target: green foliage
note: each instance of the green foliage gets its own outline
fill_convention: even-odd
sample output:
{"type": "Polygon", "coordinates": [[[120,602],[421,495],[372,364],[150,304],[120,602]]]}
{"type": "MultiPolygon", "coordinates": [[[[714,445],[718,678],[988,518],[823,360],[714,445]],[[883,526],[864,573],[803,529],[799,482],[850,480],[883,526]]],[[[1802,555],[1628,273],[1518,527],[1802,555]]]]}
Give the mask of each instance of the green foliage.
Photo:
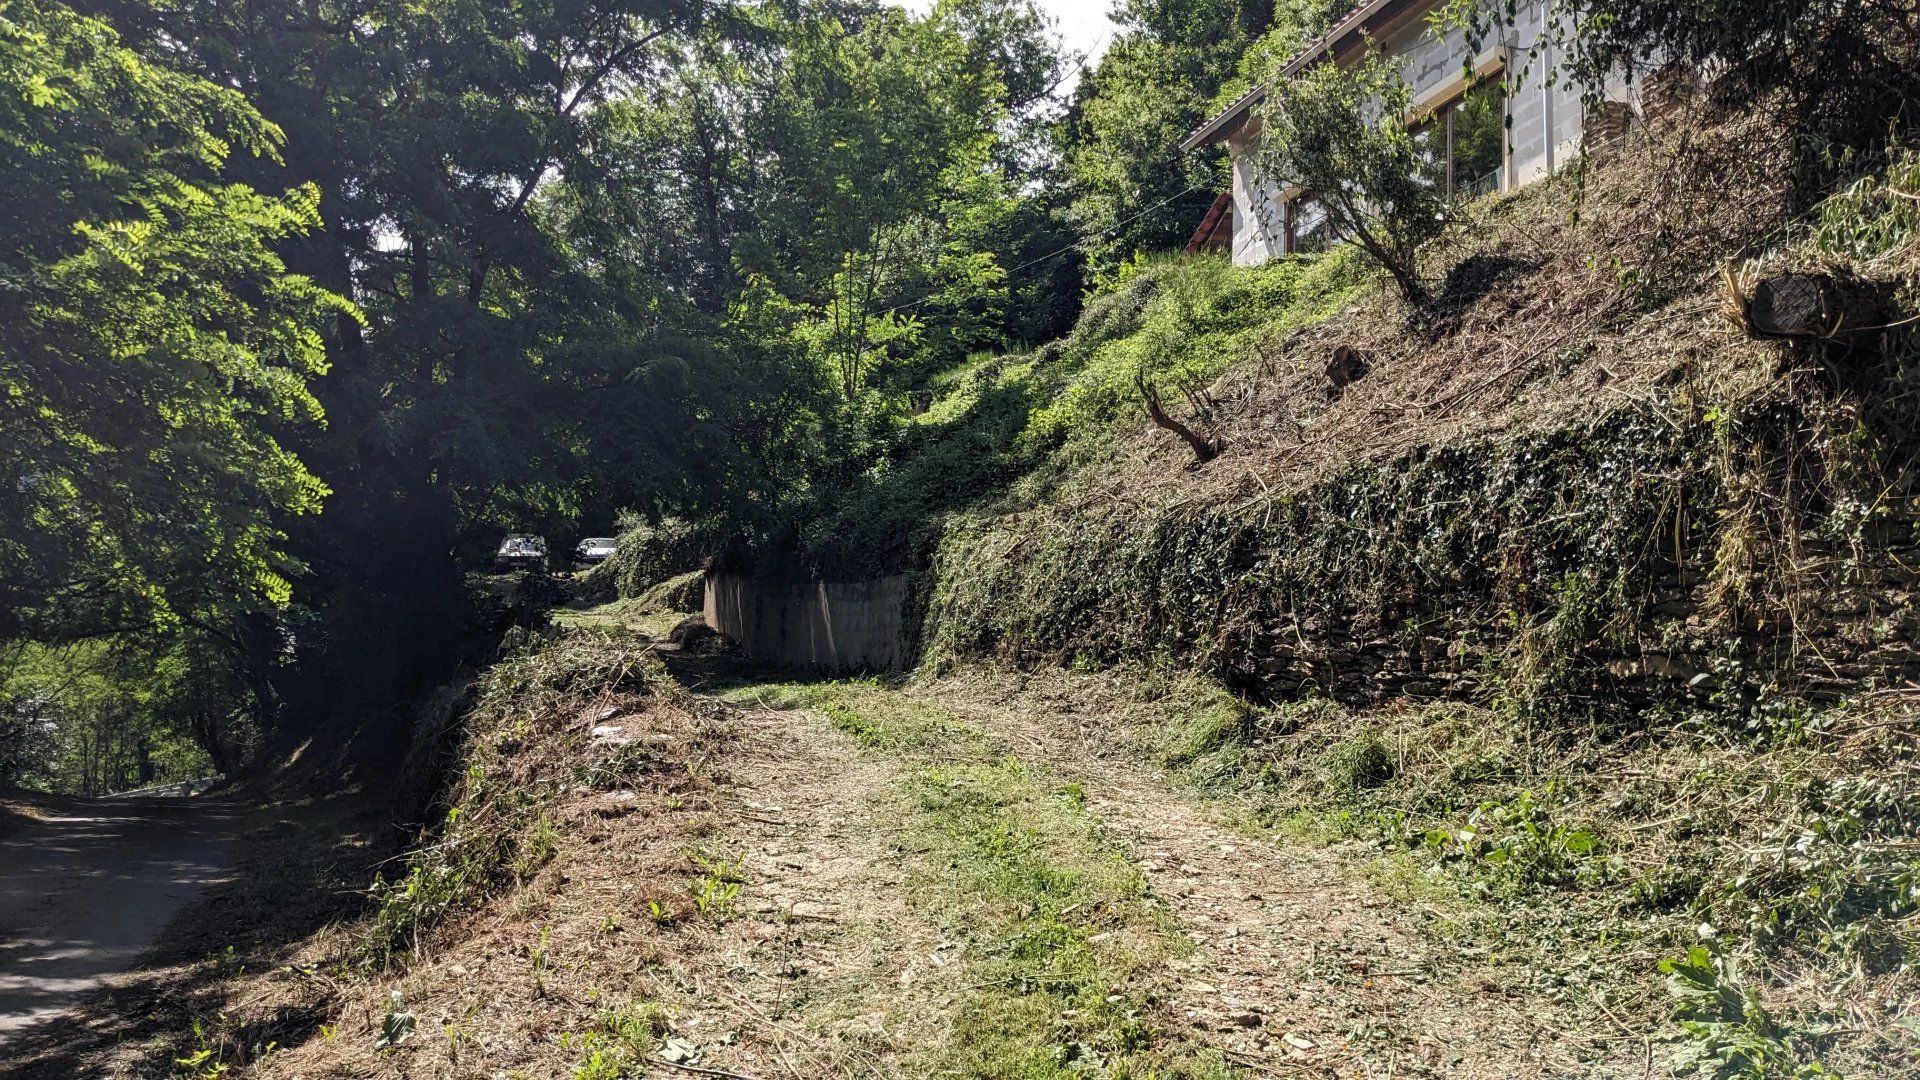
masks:
{"type": "Polygon", "coordinates": [[[221,768],[243,746],[248,714],[266,704],[261,675],[274,662],[259,651],[301,570],[285,531],[291,519],[318,511],[327,490],[290,444],[321,425],[321,408],[307,383],[328,369],[320,328],[355,316],[347,302],[290,270],[281,252],[319,227],[319,190],[306,184],[274,197],[232,179],[278,160],[284,136],[235,90],[146,60],[105,23],[39,0],[0,2],[0,164],[9,180],[0,211],[0,475],[0,650],[0,772],[63,789],[94,793],[221,768]]]}
{"type": "Polygon", "coordinates": [[[960,723],[943,707],[886,692],[878,682],[864,680],[814,684],[758,684],[730,695],[733,699],[756,707],[778,709],[809,708],[817,710],[836,727],[870,750],[928,755],[949,751],[977,754],[983,752],[985,738],[976,728],[960,723]]]}
{"type": "Polygon", "coordinates": [[[1920,950],[1920,938],[1909,925],[1920,906],[1920,860],[1906,850],[1912,832],[1902,808],[1905,796],[1899,784],[1872,775],[1801,779],[1778,796],[1756,843],[1732,856],[1717,885],[1702,889],[1694,899],[1695,912],[1728,931],[1735,931],[1761,955],[1797,948],[1832,956],[1866,973],[1895,970],[1920,950]]]}
{"type": "Polygon", "coordinates": [[[1529,620],[1553,609],[1553,585],[1571,571],[1590,579],[1583,596],[1634,596],[1614,579],[1654,572],[1643,538],[1653,534],[1667,504],[1656,494],[1623,500],[1612,477],[1694,474],[1689,501],[1710,504],[1716,458],[1702,432],[1678,433],[1660,418],[1627,410],[1574,429],[1518,437],[1510,443],[1454,446],[1419,452],[1399,461],[1361,464],[1323,483],[1253,504],[1159,510],[1100,505],[1076,508],[1071,529],[989,518],[953,520],[936,556],[926,646],[933,658],[990,655],[1033,662],[1080,655],[1102,665],[1170,659],[1227,679],[1246,678],[1258,659],[1279,643],[1310,656],[1348,641],[1350,621],[1361,616],[1394,633],[1443,634],[1445,626],[1516,610],[1529,620]],[[1510,522],[1532,522],[1529,560],[1515,566],[1503,540],[1510,522]]]}
{"type": "Polygon", "coordinates": [[[1340,742],[1326,759],[1327,783],[1334,791],[1350,794],[1380,785],[1394,777],[1395,764],[1386,746],[1371,732],[1361,731],[1340,742]]]}
{"type": "Polygon", "coordinates": [[[562,1033],[562,1047],[579,1050],[581,1058],[573,1073],[573,1080],[620,1080],[646,1068],[672,1029],[671,1021],[664,1007],[657,1001],[645,1001],[606,1011],[599,1016],[594,1029],[580,1034],[562,1033]]]}
{"type": "Polygon", "coordinates": [[[723,922],[730,914],[744,879],[740,860],[720,854],[696,850],[688,853],[688,857],[701,871],[700,875],[689,882],[688,887],[695,909],[713,922],[723,922]]]}
{"type": "Polygon", "coordinates": [[[88,797],[209,776],[220,771],[200,742],[238,756],[253,733],[242,714],[224,718],[201,710],[213,704],[202,697],[208,676],[203,657],[186,651],[152,651],[130,643],[96,640],[55,647],[23,644],[6,649],[6,663],[0,666],[0,785],[21,785],[88,797]],[[227,730],[209,730],[221,718],[236,726],[227,730]]]}
{"type": "Polygon", "coordinates": [[[1326,213],[1336,235],[1354,243],[1391,276],[1409,303],[1424,303],[1429,293],[1419,274],[1420,249],[1444,230],[1451,204],[1445,184],[1435,175],[1434,160],[1407,125],[1413,98],[1397,62],[1372,49],[1352,64],[1318,64],[1294,78],[1277,78],[1270,87],[1262,110],[1263,132],[1258,164],[1261,175],[1306,189],[1326,213]]]}
{"type": "Polygon", "coordinates": [[[1240,749],[1253,735],[1258,719],[1257,711],[1245,702],[1217,688],[1196,682],[1182,688],[1184,723],[1163,759],[1167,765],[1177,768],[1195,766],[1214,756],[1240,749]]]}
{"type": "Polygon", "coordinates": [[[608,598],[637,599],[668,580],[698,569],[703,559],[712,553],[717,541],[712,528],[670,516],[653,523],[634,516],[622,517],[616,554],[589,572],[585,587],[592,594],[612,593],[608,598]]]}
{"type": "Polygon", "coordinates": [[[406,1041],[415,1033],[416,1017],[406,1009],[403,992],[396,989],[389,992],[387,1007],[381,1019],[379,1036],[375,1043],[376,1049],[393,1049],[406,1041]]]}
{"type": "Polygon", "coordinates": [[[1674,1073],[1710,1080],[1811,1080],[1836,1076],[1822,1065],[1797,1053],[1790,1040],[1792,1033],[1781,1027],[1764,1009],[1751,986],[1743,980],[1731,962],[1703,946],[1693,946],[1684,957],[1662,959],[1657,965],[1675,1002],[1675,1019],[1689,1039],[1674,1055],[1674,1073]]]}
{"type": "Polygon", "coordinates": [[[1920,200],[1910,197],[1920,190],[1920,152],[1905,146],[1890,150],[1888,164],[1881,173],[1861,177],[1821,202],[1814,212],[1809,228],[1808,244],[1817,251],[1867,264],[1909,253],[1920,240],[1920,200]]]}
{"type": "MultiPolygon", "coordinates": [[[[1460,857],[1496,877],[1507,891],[1518,894],[1573,885],[1592,887],[1604,881],[1617,868],[1604,855],[1600,841],[1590,830],[1574,827],[1558,819],[1545,802],[1537,801],[1531,789],[1523,789],[1515,798],[1504,802],[1485,802],[1475,809],[1460,828],[1429,831],[1425,838],[1427,846],[1444,857],[1460,857]]],[[[1550,802],[1555,794],[1550,786],[1545,796],[1550,802]]]]}
{"type": "Polygon", "coordinates": [[[343,301],[288,270],[277,249],[319,225],[317,190],[302,186],[276,198],[224,180],[232,150],[272,159],[283,136],[234,91],[144,61],[105,24],[55,4],[11,0],[0,8],[0,149],[10,180],[0,222],[0,396],[0,471],[10,477],[0,501],[0,641],[26,635],[48,640],[141,631],[215,630],[234,617],[273,610],[287,601],[291,563],[281,526],[288,516],[317,511],[326,488],[277,437],[288,426],[318,424],[321,410],[305,383],[327,369],[317,324],[349,310],[343,301]]]}
{"type": "Polygon", "coordinates": [[[1522,18],[1540,20],[1543,29],[1521,63],[1521,78],[1580,86],[1595,103],[1611,79],[1623,74],[1633,79],[1669,65],[1686,73],[1713,71],[1713,92],[1726,100],[1775,110],[1794,130],[1803,180],[1850,168],[1857,152],[1878,148],[1914,125],[1909,103],[1920,97],[1920,26],[1874,0],[1552,0],[1539,13],[1504,0],[1450,0],[1438,18],[1466,29],[1469,56],[1508,33],[1522,18]]]}
{"type": "Polygon", "coordinates": [[[1096,455],[1118,425],[1137,417],[1141,408],[1133,381],[1140,372],[1169,384],[1199,388],[1269,341],[1329,317],[1361,287],[1367,276],[1357,260],[1343,252],[1317,260],[1281,261],[1254,268],[1237,268],[1213,257],[1160,259],[1139,265],[1113,291],[1090,301],[1072,334],[1025,357],[979,357],[935,379],[936,396],[926,411],[906,424],[888,452],[846,490],[824,498],[802,530],[802,545],[811,566],[831,575],[867,573],[921,563],[940,534],[947,513],[994,503],[1018,478],[1096,455]]]}
{"type": "Polygon", "coordinates": [[[1254,355],[1259,346],[1327,318],[1350,299],[1367,277],[1356,261],[1343,253],[1316,260],[1279,260],[1259,267],[1239,268],[1213,258],[1159,260],[1132,274],[1111,297],[1095,304],[1078,328],[1044,360],[1036,356],[1037,373],[1053,391],[1021,437],[1038,448],[1062,440],[1088,441],[1111,432],[1114,422],[1139,416],[1140,405],[1133,379],[1138,372],[1162,382],[1200,389],[1232,364],[1254,355]]]}
{"type": "Polygon", "coordinates": [[[1136,255],[1173,249],[1185,243],[1223,182],[1218,155],[1182,153],[1179,142],[1225,100],[1249,87],[1245,56],[1274,56],[1320,31],[1339,3],[1335,0],[1203,0],[1175,5],[1127,0],[1112,15],[1123,29],[1077,91],[1064,168],[1073,194],[1071,214],[1088,241],[1089,258],[1099,279],[1108,282],[1136,255]]]}

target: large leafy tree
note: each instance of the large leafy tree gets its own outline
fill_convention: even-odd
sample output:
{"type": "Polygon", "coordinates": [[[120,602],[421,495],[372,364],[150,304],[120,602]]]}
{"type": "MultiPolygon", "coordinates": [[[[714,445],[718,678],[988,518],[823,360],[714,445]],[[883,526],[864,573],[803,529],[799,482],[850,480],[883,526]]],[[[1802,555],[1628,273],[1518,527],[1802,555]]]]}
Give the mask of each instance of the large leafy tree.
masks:
{"type": "Polygon", "coordinates": [[[32,779],[93,792],[150,779],[161,757],[183,768],[192,756],[158,750],[199,743],[201,768],[220,767],[237,731],[235,720],[265,698],[260,657],[271,657],[298,563],[288,524],[319,509],[327,490],[289,443],[319,429],[323,413],[308,384],[327,367],[319,326],[358,318],[344,300],[288,269],[279,251],[318,226],[318,190],[305,184],[274,196],[232,180],[247,164],[277,160],[284,136],[232,89],[146,61],[103,23],[44,0],[0,0],[0,472],[0,728],[0,780],[32,779]]]}
{"type": "Polygon", "coordinates": [[[322,392],[332,430],[305,451],[336,492],[325,523],[298,538],[317,570],[306,600],[314,614],[295,630],[306,680],[287,688],[311,716],[390,701],[436,680],[472,637],[457,558],[502,525],[563,523],[586,489],[609,501],[644,503],[708,474],[751,434],[728,430],[704,398],[718,384],[690,367],[667,315],[677,299],[652,282],[616,303],[582,283],[540,210],[557,177],[577,186],[607,175],[588,164],[611,101],[645,93],[664,78],[668,43],[708,17],[695,0],[346,0],[157,0],[125,4],[103,0],[102,8],[152,55],[238,89],[288,132],[285,172],[318,187],[324,224],[288,260],[363,306],[366,325],[342,318],[332,329],[335,371],[322,392]],[[592,451],[605,441],[586,421],[617,414],[625,469],[598,469],[592,451]]]}
{"type": "Polygon", "coordinates": [[[726,353],[728,376],[759,391],[729,397],[760,435],[750,467],[762,484],[737,503],[776,515],[777,504],[861,467],[929,376],[1032,326],[1013,312],[1033,308],[1042,327],[1078,298],[1077,265],[1056,255],[1072,241],[1053,217],[1051,91],[1063,70],[1039,16],[1026,0],[954,0],[919,18],[891,8],[761,6],[738,9],[736,22],[676,41],[668,80],[602,110],[602,136],[542,209],[611,297],[657,296],[687,356],[726,353]]]}
{"type": "Polygon", "coordinates": [[[326,368],[318,323],[356,317],[343,301],[288,270],[275,249],[317,225],[317,191],[303,185],[276,197],[228,180],[233,151],[273,160],[282,136],[233,90],[145,62],[102,23],[40,0],[0,1],[0,425],[0,640],[28,637],[49,641],[191,629],[222,635],[238,616],[271,611],[288,600],[287,519],[317,510],[326,489],[276,433],[322,419],[307,381],[326,368]]]}
{"type": "Polygon", "coordinates": [[[1032,133],[1059,69],[1026,0],[951,0],[928,19],[869,4],[710,7],[697,0],[90,0],[150,57],[241,91],[288,134],[284,162],[259,165],[256,181],[313,183],[323,224],[284,250],[290,264],[358,303],[365,319],[338,318],[330,329],[334,371],[321,390],[330,428],[298,449],[334,490],[325,519],[293,538],[314,569],[288,630],[301,663],[279,689],[312,718],[376,709],[437,679],[473,638],[459,561],[507,526],[562,531],[585,515],[604,521],[620,506],[657,512],[723,504],[763,511],[798,486],[847,418],[844,403],[996,339],[1008,291],[1003,268],[1035,247],[1048,221],[1027,209],[1032,133]],[[922,338],[900,309],[918,299],[959,330],[922,338]]]}

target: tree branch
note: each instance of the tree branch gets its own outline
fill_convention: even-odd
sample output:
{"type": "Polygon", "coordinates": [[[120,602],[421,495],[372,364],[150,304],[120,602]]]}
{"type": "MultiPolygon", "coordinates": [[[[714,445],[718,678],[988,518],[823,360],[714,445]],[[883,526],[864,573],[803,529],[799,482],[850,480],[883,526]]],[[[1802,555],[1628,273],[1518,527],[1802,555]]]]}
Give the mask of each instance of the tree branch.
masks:
{"type": "Polygon", "coordinates": [[[1150,417],[1156,426],[1173,433],[1185,441],[1196,457],[1196,464],[1203,464],[1213,459],[1224,449],[1226,444],[1217,434],[1210,438],[1204,438],[1166,412],[1155,390],[1147,380],[1144,372],[1135,372],[1135,384],[1144,401],[1150,417]]]}

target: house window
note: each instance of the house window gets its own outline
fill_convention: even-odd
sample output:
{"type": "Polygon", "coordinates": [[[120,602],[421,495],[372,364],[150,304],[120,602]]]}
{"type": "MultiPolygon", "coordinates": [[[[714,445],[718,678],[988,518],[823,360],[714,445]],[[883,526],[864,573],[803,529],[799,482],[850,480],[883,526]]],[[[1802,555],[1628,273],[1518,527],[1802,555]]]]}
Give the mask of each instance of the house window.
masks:
{"type": "Polygon", "coordinates": [[[1434,111],[1414,133],[1434,168],[1435,181],[1443,185],[1448,194],[1473,197],[1501,189],[1505,162],[1505,90],[1501,80],[1491,79],[1480,82],[1434,111]]]}
{"type": "Polygon", "coordinates": [[[1339,239],[1323,203],[1311,195],[1299,195],[1287,204],[1287,235],[1286,252],[1290,254],[1316,254],[1330,249],[1339,239]]]}

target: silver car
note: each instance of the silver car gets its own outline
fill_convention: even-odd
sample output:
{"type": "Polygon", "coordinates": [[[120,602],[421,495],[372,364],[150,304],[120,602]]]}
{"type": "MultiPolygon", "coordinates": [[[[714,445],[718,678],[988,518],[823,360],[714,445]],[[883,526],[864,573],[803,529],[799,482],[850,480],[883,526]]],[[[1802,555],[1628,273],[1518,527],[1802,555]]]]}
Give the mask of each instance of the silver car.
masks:
{"type": "Polygon", "coordinates": [[[585,538],[574,548],[574,557],[577,562],[583,564],[596,564],[613,556],[617,550],[617,544],[614,538],[585,538]]]}
{"type": "Polygon", "coordinates": [[[496,556],[496,563],[503,569],[522,569],[546,566],[548,559],[548,548],[544,538],[529,534],[509,534],[502,542],[496,556]]]}

